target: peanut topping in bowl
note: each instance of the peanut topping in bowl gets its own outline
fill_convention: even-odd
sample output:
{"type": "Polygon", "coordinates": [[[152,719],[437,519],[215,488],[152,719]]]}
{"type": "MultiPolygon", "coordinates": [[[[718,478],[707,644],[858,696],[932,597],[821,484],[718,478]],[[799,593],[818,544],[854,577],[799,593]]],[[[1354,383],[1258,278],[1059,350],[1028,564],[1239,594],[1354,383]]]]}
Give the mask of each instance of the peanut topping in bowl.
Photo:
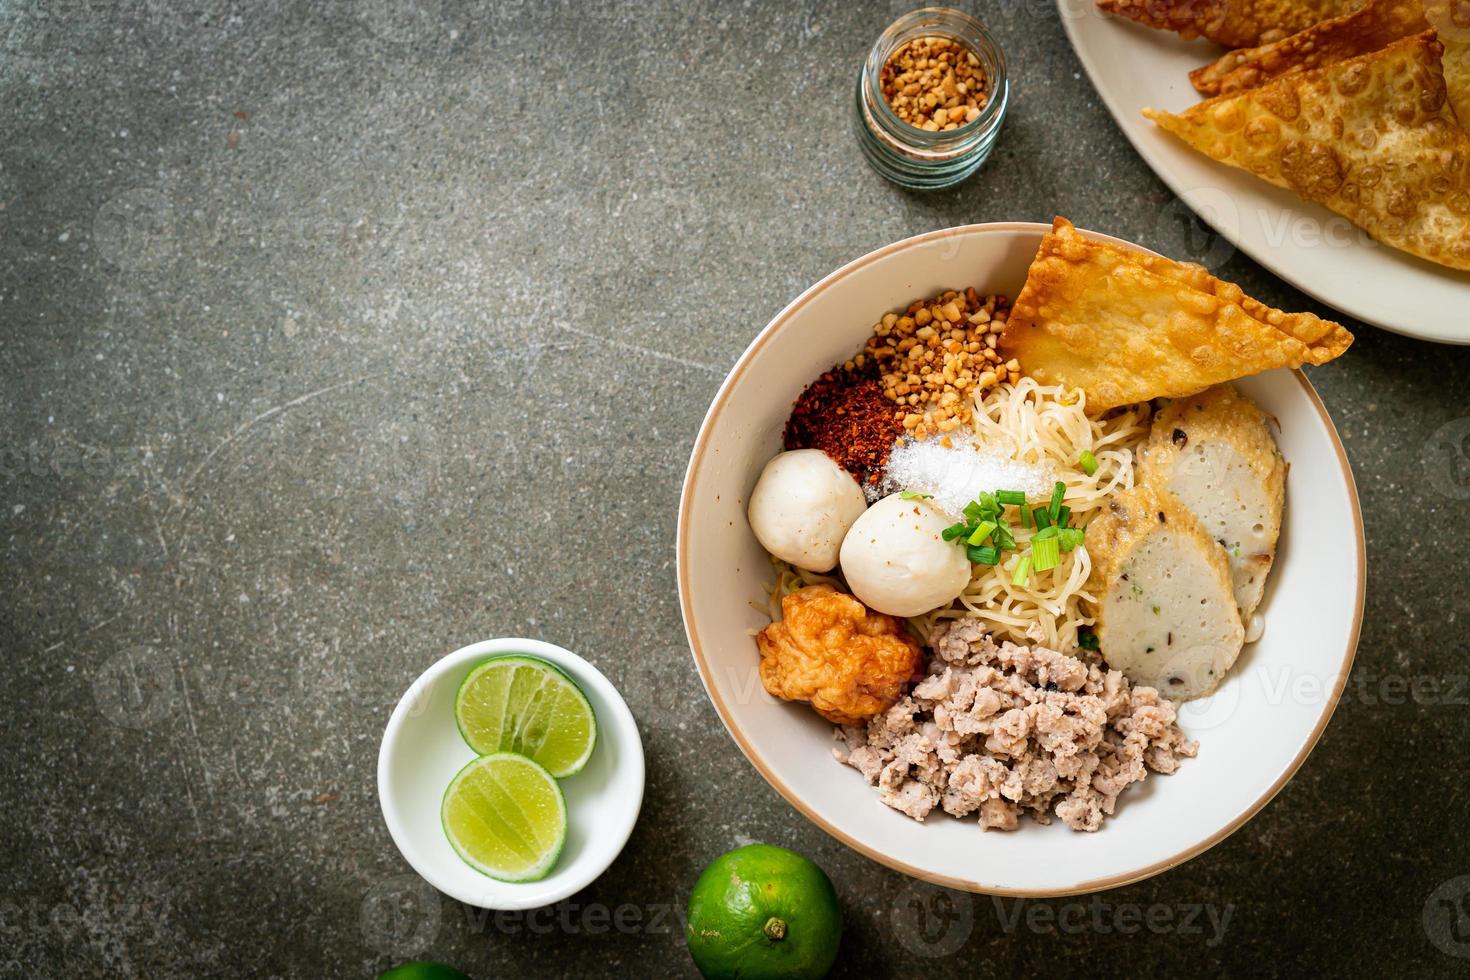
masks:
{"type": "Polygon", "coordinates": [[[978,118],[988,99],[988,79],[975,52],[955,38],[939,35],[915,38],[894,51],[884,66],[880,76],[882,94],[897,116],[911,125],[932,132],[953,130],[978,118]]]}
{"type": "Polygon", "coordinates": [[[903,314],[887,313],[876,325],[863,353],[845,366],[861,368],[871,361],[878,369],[885,396],[896,405],[906,433],[921,440],[935,434],[946,434],[971,421],[974,395],[1004,381],[1020,381],[1020,364],[1016,359],[1004,360],[996,348],[1009,316],[1010,300],[1000,295],[981,296],[971,287],[962,292],[946,291],[928,300],[914,301],[903,314]]]}

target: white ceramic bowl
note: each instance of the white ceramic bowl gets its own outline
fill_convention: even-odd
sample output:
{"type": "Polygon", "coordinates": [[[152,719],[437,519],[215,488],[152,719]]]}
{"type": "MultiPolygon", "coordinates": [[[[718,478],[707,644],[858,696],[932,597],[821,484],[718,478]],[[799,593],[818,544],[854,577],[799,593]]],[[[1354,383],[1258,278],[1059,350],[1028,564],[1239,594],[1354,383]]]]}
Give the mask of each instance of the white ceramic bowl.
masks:
{"type": "Polygon", "coordinates": [[[577,892],[595,880],[618,856],[630,835],[641,806],[645,775],[643,749],[636,723],[624,700],[604,675],[584,659],[557,646],[539,640],[506,638],[478,642],[449,654],[428,668],[413,684],[394,709],[383,736],[378,763],[378,787],[383,816],[396,845],[414,870],[441,892],[470,905],[497,910],[529,909],[552,904],[577,892]],[[598,742],[584,770],[560,781],[567,803],[569,826],[564,850],[550,874],[539,882],[503,883],[484,875],[466,864],[451,847],[441,825],[440,806],[448,782],[476,755],[460,735],[454,719],[454,698],[459,685],[472,668],[492,656],[519,653],[547,660],[568,674],[588,697],[597,718],[598,742]]]}
{"type": "Polygon", "coordinates": [[[882,805],[860,774],[832,759],[832,727],[803,705],[780,702],[765,694],[757,672],[758,654],[750,633],[766,625],[766,588],[774,576],[744,517],[746,498],[765,462],[777,451],[791,402],[819,373],[856,352],[881,314],[947,287],[1017,295],[1046,225],[1013,223],[970,226],[934,232],[884,247],[836,271],[792,302],[751,344],[718,392],[698,437],[686,477],[679,520],[678,579],[686,631],[707,692],[736,743],[767,780],[807,817],[857,851],[901,871],[945,886],[1004,895],[1039,896],[1082,893],[1126,884],[1179,864],[1224,838],[1264,806],[1298,769],[1323,731],[1345,684],[1357,643],[1364,594],[1365,560],[1358,500],[1345,454],[1321,402],[1301,372],[1282,370],[1246,380],[1240,387],[1280,422],[1279,444],[1290,465],[1284,531],[1263,607],[1266,628],[1214,695],[1185,705],[1180,724],[1200,742],[1200,754],[1171,776],[1153,776],[1121,795],[1117,814],[1096,834],[1073,833],[1058,821],[1044,827],[1025,820],[1015,833],[981,832],[975,819],[957,820],[938,812],[922,825],[882,805]]]}

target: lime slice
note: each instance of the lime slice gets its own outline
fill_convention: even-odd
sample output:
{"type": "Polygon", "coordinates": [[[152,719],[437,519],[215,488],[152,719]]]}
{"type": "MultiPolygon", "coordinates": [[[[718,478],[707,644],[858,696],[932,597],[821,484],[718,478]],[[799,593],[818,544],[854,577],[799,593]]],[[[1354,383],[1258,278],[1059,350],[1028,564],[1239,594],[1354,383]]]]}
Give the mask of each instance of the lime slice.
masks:
{"type": "Polygon", "coordinates": [[[560,786],[546,769],[520,754],[498,753],[477,758],[463,768],[449,784],[441,806],[441,820],[450,844],[468,864],[485,874],[504,881],[530,881],[545,877],[557,860],[567,836],[567,814],[560,786]]]}
{"type": "Polygon", "coordinates": [[[513,752],[533,759],[559,779],[582,770],[596,743],[596,719],[588,699],[564,673],[545,661],[525,656],[512,655],[489,659],[471,671],[459,687],[455,703],[456,722],[467,743],[478,753],[513,752]]]}

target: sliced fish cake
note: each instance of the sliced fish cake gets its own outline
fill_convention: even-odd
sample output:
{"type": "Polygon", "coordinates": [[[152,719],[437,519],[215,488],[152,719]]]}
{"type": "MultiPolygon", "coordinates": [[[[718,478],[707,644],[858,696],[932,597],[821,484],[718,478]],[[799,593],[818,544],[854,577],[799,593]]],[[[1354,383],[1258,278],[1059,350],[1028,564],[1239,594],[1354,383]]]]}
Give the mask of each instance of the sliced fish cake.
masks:
{"type": "Polygon", "coordinates": [[[1098,601],[1095,629],[1104,659],[1136,684],[1154,687],[1164,696],[1181,701],[1211,693],[1234,663],[1243,645],[1244,634],[1224,554],[1191,512],[1170,494],[1142,484],[1111,499],[1107,508],[1086,527],[1086,546],[1093,565],[1088,588],[1098,601]]]}
{"type": "Polygon", "coordinates": [[[1207,533],[1223,548],[1230,567],[1234,595],[1242,620],[1248,625],[1260,601],[1275,555],[1283,512],[1287,468],[1270,430],[1268,417],[1232,385],[1221,385],[1191,397],[1173,401],[1155,417],[1150,438],[1139,459],[1139,482],[1171,493],[1198,518],[1207,533]]]}

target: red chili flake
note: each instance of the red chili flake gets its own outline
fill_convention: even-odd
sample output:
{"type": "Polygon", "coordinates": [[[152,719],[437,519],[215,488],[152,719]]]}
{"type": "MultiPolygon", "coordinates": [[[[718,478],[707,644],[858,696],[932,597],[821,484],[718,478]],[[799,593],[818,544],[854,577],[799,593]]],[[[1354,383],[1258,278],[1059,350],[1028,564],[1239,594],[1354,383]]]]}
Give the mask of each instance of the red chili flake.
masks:
{"type": "Polygon", "coordinates": [[[891,449],[904,431],[893,402],[886,397],[876,376],[864,372],[847,370],[839,366],[823,374],[806,389],[795,403],[785,429],[784,446],[787,450],[814,448],[824,452],[862,483],[876,484],[881,478],[891,449]]]}

